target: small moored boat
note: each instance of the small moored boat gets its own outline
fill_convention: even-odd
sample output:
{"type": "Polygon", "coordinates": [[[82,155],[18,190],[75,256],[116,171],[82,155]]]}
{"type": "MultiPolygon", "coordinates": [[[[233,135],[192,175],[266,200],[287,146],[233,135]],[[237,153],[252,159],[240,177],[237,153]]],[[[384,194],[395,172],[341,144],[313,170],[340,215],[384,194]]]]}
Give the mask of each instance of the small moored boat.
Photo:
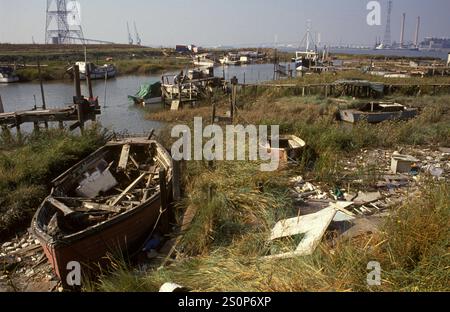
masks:
{"type": "Polygon", "coordinates": [[[163,235],[165,221],[169,213],[163,209],[169,199],[172,176],[172,159],[166,150],[157,142],[144,138],[131,138],[117,141],[111,141],[53,181],[54,187],[50,195],[39,208],[32,222],[31,229],[40,242],[48,259],[57,275],[64,281],[66,280],[68,263],[76,261],[83,265],[92,267],[97,263],[101,263],[108,252],[127,251],[137,251],[153,233],[159,230],[163,235]]]}
{"type": "Polygon", "coordinates": [[[0,83],[12,83],[17,82],[19,81],[19,77],[14,73],[14,69],[11,67],[0,67],[0,83]]]}
{"type": "Polygon", "coordinates": [[[162,102],[162,98],[161,83],[157,82],[153,84],[147,84],[141,85],[140,89],[134,96],[128,95],[128,99],[136,105],[140,105],[144,106],[154,104],[158,104],[162,102]]]}
{"type": "Polygon", "coordinates": [[[86,77],[86,68],[88,67],[90,71],[90,75],[92,80],[101,79],[105,79],[105,77],[108,79],[113,78],[116,76],[117,72],[116,67],[112,64],[106,64],[102,66],[99,66],[93,63],[79,62],[75,62],[77,63],[75,64],[79,66],[80,75],[80,79],[85,81],[86,77]]]}

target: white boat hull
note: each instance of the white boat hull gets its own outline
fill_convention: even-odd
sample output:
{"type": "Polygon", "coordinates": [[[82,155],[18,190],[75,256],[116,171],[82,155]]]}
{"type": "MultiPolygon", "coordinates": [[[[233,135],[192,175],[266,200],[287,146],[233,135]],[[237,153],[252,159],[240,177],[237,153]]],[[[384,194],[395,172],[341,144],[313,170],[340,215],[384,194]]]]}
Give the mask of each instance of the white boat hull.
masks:
{"type": "Polygon", "coordinates": [[[19,81],[19,77],[15,76],[11,77],[0,77],[0,83],[12,83],[17,82],[19,81]]]}
{"type": "MultiPolygon", "coordinates": [[[[116,76],[117,72],[115,68],[111,68],[113,69],[103,70],[97,70],[93,71],[90,75],[92,80],[103,79],[105,79],[105,74],[107,77],[107,79],[113,78],[116,76]]],[[[86,77],[85,73],[80,73],[80,79],[85,80],[86,78],[86,77]]]]}

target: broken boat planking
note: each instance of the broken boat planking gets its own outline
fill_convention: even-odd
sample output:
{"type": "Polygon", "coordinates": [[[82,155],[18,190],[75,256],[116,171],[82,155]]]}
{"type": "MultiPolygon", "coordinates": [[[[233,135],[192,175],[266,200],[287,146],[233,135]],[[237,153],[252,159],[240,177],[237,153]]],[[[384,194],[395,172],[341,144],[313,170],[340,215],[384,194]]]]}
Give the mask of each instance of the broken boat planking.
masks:
{"type": "Polygon", "coordinates": [[[364,121],[371,123],[379,123],[384,121],[397,120],[406,120],[414,118],[418,115],[418,108],[408,108],[403,105],[397,103],[377,102],[379,103],[372,102],[362,106],[361,108],[356,109],[340,110],[340,116],[341,120],[346,122],[353,123],[364,121]]]}
{"type": "MultiPolygon", "coordinates": [[[[128,250],[138,250],[159,225],[164,227],[168,218],[167,203],[169,199],[172,177],[172,160],[169,154],[158,142],[143,138],[132,138],[116,141],[111,141],[53,181],[54,189],[38,210],[31,224],[31,230],[40,242],[50,263],[62,281],[67,274],[67,264],[73,261],[86,265],[102,261],[107,253],[128,250]],[[167,189],[161,189],[161,185],[167,185],[167,189]],[[118,168],[119,163],[124,167],[118,168]]],[[[162,233],[169,230],[161,228],[162,233]]]]}

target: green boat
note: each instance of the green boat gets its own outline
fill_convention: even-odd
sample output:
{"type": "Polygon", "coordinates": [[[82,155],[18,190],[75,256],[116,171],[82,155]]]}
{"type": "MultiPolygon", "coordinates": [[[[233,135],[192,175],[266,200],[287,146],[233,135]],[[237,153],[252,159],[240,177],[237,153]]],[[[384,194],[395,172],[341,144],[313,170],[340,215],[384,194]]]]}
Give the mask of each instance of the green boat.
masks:
{"type": "Polygon", "coordinates": [[[156,104],[161,103],[161,99],[162,93],[161,88],[161,84],[162,83],[159,82],[152,84],[147,84],[141,85],[140,89],[134,96],[128,95],[128,99],[136,105],[140,105],[145,106],[151,104],[156,104]]]}

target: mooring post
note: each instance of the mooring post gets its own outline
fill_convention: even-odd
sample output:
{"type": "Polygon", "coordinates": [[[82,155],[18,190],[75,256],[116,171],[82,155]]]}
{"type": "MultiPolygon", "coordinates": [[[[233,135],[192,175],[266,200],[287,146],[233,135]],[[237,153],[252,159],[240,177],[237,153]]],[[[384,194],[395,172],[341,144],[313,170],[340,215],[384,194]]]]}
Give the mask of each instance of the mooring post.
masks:
{"type": "Polygon", "coordinates": [[[83,109],[81,99],[82,97],[81,90],[80,75],[79,66],[74,64],[73,68],[74,80],[74,84],[76,93],[76,97],[75,103],[77,107],[77,111],[79,126],[82,132],[84,129],[84,122],[83,109]]]}
{"type": "Polygon", "coordinates": [[[86,66],[86,80],[88,88],[89,95],[89,99],[92,100],[93,100],[94,96],[93,95],[92,81],[91,76],[90,66],[86,63],[85,68],[86,66]]]}
{"type": "Polygon", "coordinates": [[[214,124],[216,119],[216,104],[214,100],[212,100],[212,111],[211,124],[214,124]]]}
{"type": "Polygon", "coordinates": [[[78,65],[74,65],[73,69],[74,79],[74,83],[76,94],[77,97],[81,97],[82,93],[81,95],[80,75],[79,67],[78,65]]]}
{"type": "Polygon", "coordinates": [[[236,114],[237,95],[237,88],[238,80],[236,76],[234,76],[231,80],[232,87],[231,102],[231,119],[234,123],[234,118],[236,114]]]}
{"type": "MultiPolygon", "coordinates": [[[[46,108],[45,94],[44,91],[42,75],[41,70],[40,58],[38,58],[37,62],[38,68],[38,72],[40,84],[41,93],[42,101],[42,109],[45,110],[46,108]]],[[[48,121],[44,122],[46,130],[47,129],[48,129],[48,121]]],[[[39,125],[36,126],[39,127],[39,125]]]]}

